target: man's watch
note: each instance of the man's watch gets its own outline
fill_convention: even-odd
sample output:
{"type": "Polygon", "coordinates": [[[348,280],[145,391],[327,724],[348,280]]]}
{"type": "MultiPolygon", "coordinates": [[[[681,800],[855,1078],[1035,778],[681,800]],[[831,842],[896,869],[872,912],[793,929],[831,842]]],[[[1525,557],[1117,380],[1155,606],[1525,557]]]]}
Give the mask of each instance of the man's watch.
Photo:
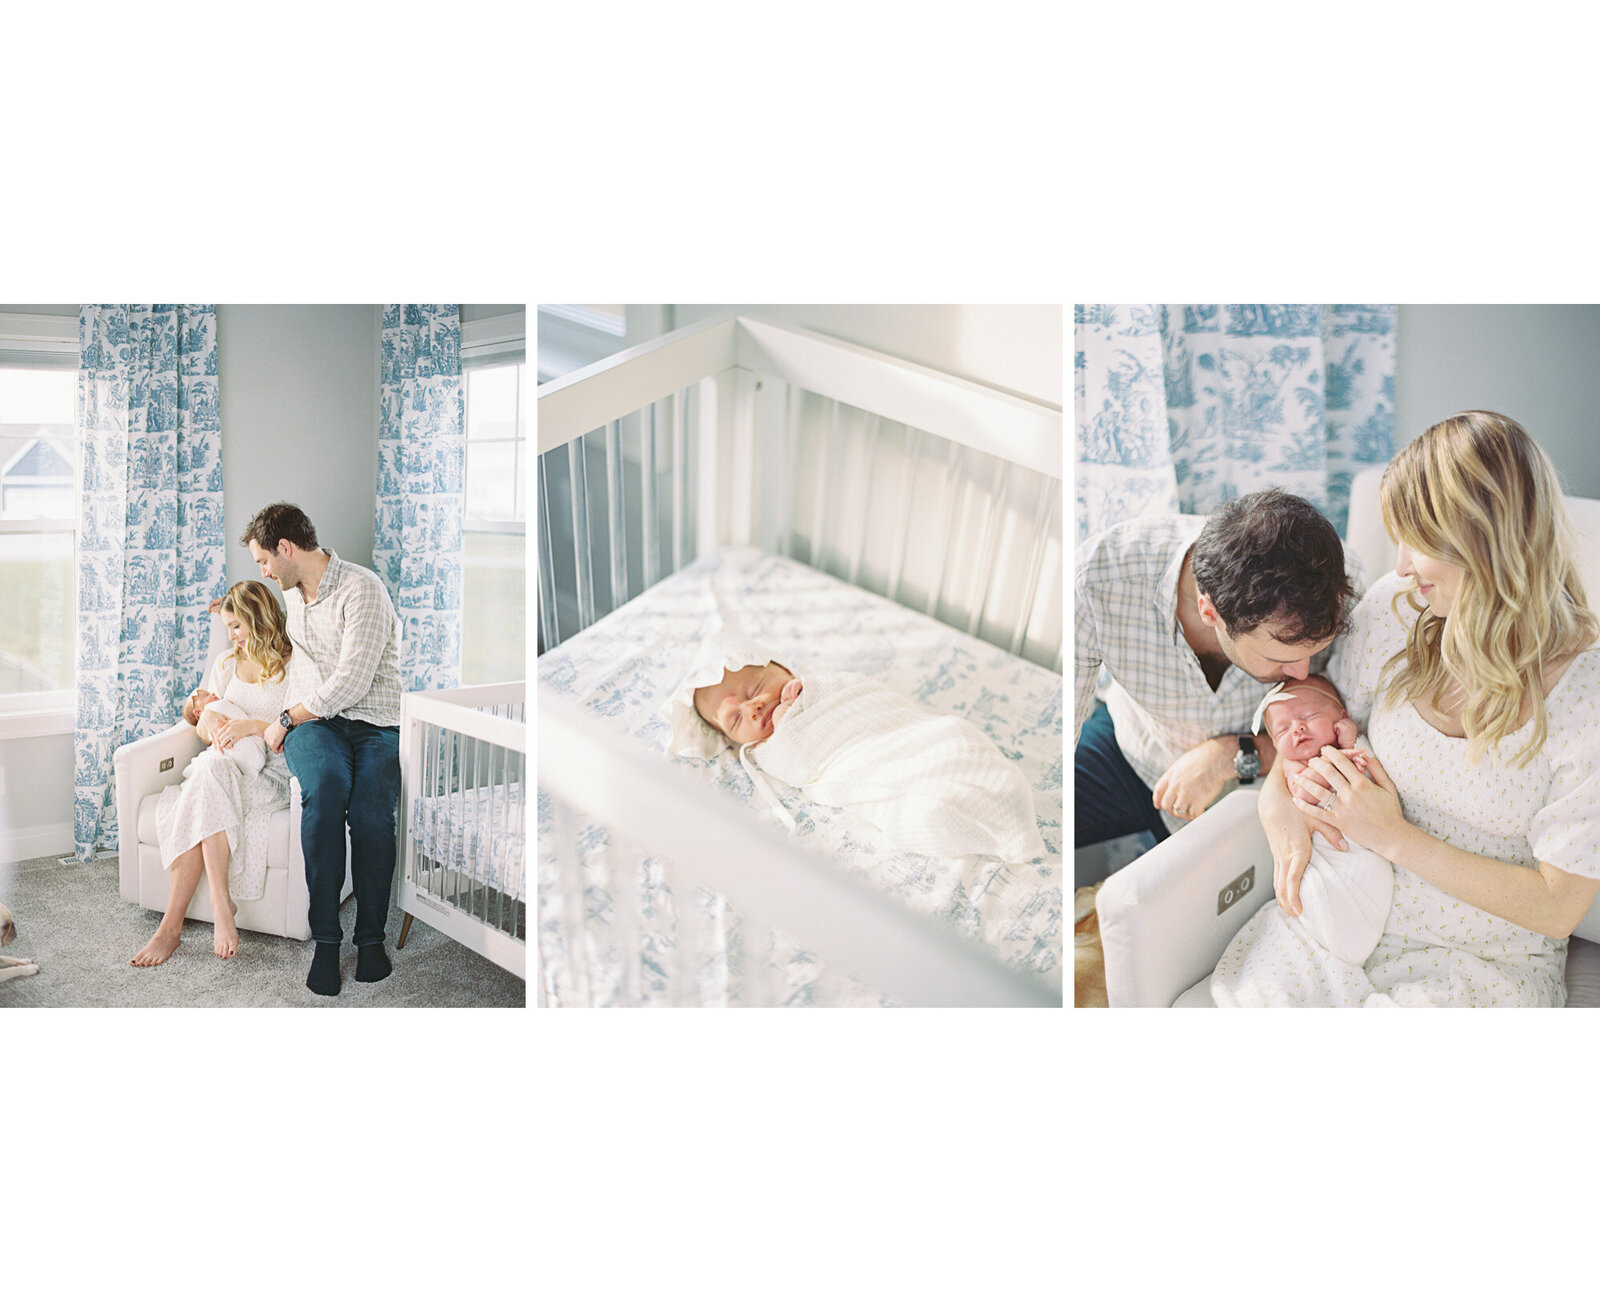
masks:
{"type": "Polygon", "coordinates": [[[286,732],[292,729],[295,725],[288,711],[284,709],[278,718],[278,723],[283,727],[286,732]]]}
{"type": "Polygon", "coordinates": [[[1239,734],[1238,738],[1239,750],[1233,761],[1235,772],[1241,784],[1248,785],[1257,779],[1261,771],[1261,759],[1253,737],[1248,734],[1239,734]]]}

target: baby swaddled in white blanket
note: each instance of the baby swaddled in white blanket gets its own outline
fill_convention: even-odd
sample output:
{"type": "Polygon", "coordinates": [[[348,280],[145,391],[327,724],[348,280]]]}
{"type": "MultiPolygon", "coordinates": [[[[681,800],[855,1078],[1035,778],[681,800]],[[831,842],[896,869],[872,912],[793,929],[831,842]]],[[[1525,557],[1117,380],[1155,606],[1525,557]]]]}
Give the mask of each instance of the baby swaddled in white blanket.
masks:
{"type": "MultiPolygon", "coordinates": [[[[1273,900],[1256,912],[1229,944],[1212,978],[1211,993],[1217,1006],[1332,1005],[1367,990],[1362,966],[1380,941],[1394,894],[1394,868],[1388,860],[1350,841],[1342,853],[1317,833],[1300,891],[1301,914],[1294,918],[1273,900]]],[[[1284,762],[1285,779],[1293,792],[1307,763],[1326,746],[1336,746],[1364,769],[1366,748],[1330,682],[1316,677],[1273,687],[1257,712],[1256,728],[1264,721],[1284,762]]]]}
{"type": "Polygon", "coordinates": [[[1013,863],[1045,856],[1029,787],[1023,775],[978,728],[957,717],[932,715],[886,685],[853,673],[809,674],[802,680],[761,646],[719,633],[702,645],[701,655],[671,702],[674,752],[710,757],[729,743],[736,745],[757,786],[792,827],[793,821],[753,768],[800,790],[817,803],[847,810],[874,824],[895,847],[936,856],[993,855],[1013,863]]]}

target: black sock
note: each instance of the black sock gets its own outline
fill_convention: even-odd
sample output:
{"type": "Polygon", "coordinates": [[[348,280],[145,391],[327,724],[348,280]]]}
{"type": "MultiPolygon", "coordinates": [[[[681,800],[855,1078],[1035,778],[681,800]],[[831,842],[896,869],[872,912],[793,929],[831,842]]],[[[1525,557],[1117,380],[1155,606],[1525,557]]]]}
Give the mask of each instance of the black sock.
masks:
{"type": "Polygon", "coordinates": [[[339,963],[339,943],[319,943],[315,947],[313,962],[306,980],[306,986],[315,993],[326,996],[335,996],[341,991],[341,981],[339,963]]]}
{"type": "Polygon", "coordinates": [[[392,966],[382,943],[358,946],[358,957],[355,977],[358,982],[376,982],[386,977],[392,972],[392,966]]]}

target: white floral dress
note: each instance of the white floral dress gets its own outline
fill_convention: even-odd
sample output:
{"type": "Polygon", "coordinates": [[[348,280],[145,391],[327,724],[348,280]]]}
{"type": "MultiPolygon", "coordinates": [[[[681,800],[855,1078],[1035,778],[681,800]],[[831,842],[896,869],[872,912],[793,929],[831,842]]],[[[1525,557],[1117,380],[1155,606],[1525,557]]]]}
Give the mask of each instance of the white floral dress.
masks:
{"type": "MultiPolygon", "coordinates": [[[[1389,604],[1404,584],[1393,573],[1377,581],[1355,611],[1353,632],[1340,642],[1328,669],[1356,723],[1366,723],[1373,753],[1394,781],[1408,822],[1461,850],[1530,868],[1542,861],[1586,878],[1600,877],[1600,647],[1579,654],[1547,697],[1548,736],[1537,758],[1520,769],[1509,763],[1533,733],[1531,721],[1501,743],[1501,751],[1469,764],[1466,741],[1441,734],[1408,703],[1386,708],[1374,695],[1381,666],[1404,642],[1411,611],[1404,601],[1398,618],[1389,604]]],[[[1296,958],[1270,962],[1279,1005],[1558,1006],[1564,1004],[1566,942],[1535,933],[1449,895],[1397,864],[1393,900],[1380,943],[1362,967],[1296,958]]],[[[1237,985],[1239,980],[1224,977],[1230,962],[1226,953],[1212,984],[1237,985]]]]}
{"type": "MultiPolygon", "coordinates": [[[[208,746],[186,766],[182,783],[166,787],[157,802],[156,823],[162,861],[169,867],[174,859],[216,832],[226,833],[230,850],[229,889],[235,901],[259,900],[265,889],[269,822],[273,813],[289,805],[289,775],[283,756],[269,751],[266,765],[257,776],[246,775],[217,748],[208,746]]],[[[274,721],[285,706],[299,655],[293,655],[283,680],[250,684],[232,673],[231,652],[225,652],[215,661],[204,686],[238,705],[248,718],[274,721]]]]}

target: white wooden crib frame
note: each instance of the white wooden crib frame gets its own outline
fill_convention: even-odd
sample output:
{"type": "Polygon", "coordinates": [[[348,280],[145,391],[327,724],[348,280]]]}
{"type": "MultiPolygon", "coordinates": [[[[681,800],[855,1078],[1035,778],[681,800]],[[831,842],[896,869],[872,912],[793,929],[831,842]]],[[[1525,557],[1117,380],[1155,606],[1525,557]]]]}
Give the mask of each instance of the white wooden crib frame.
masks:
{"type": "MultiPolygon", "coordinates": [[[[1006,598],[1011,650],[1021,652],[1040,605],[1059,605],[1060,534],[1064,428],[1061,410],[804,330],[733,314],[636,347],[538,389],[538,450],[541,455],[615,425],[635,412],[699,387],[699,422],[687,436],[697,444],[697,552],[747,544],[783,554],[796,527],[772,502],[770,473],[774,462],[773,388],[761,396],[762,382],[774,380],[954,444],[995,457],[1000,463],[988,506],[980,507],[979,558],[968,572],[967,631],[976,633],[989,607],[987,570],[995,561],[1004,508],[1000,498],[1011,465],[1056,479],[1053,502],[1036,511],[1032,539],[1023,536],[1013,558],[1025,559],[1019,595],[1006,598]]],[[[694,881],[725,895],[741,913],[796,934],[823,959],[910,1005],[1060,1005],[1060,992],[1006,966],[985,948],[948,927],[916,913],[848,871],[790,842],[742,807],[633,746],[600,731],[579,712],[548,699],[539,709],[539,785],[564,803],[694,874],[694,881]]],[[[952,575],[952,561],[942,558],[932,570],[923,608],[933,614],[952,575]]],[[[1028,657],[1060,671],[1062,642],[1058,617],[1039,654],[1028,657]]],[[[892,563],[892,596],[909,561],[903,546],[892,563]]],[[[845,550],[859,569],[866,523],[845,550]]],[[[910,484],[894,499],[909,524],[910,484]]],[[[547,524],[535,550],[548,550],[549,506],[540,505],[547,524]]],[[[541,566],[541,605],[554,604],[541,566]]]]}
{"type": "Polygon", "coordinates": [[[522,783],[523,803],[517,816],[506,806],[487,806],[473,818],[490,833],[518,824],[527,832],[526,727],[524,720],[492,712],[492,708],[525,705],[526,684],[517,682],[403,695],[400,741],[401,797],[397,821],[397,903],[406,916],[396,950],[403,948],[412,918],[418,919],[519,977],[526,979],[526,939],[514,932],[519,921],[527,933],[526,837],[524,841],[521,908],[506,894],[485,895],[481,911],[473,899],[465,910],[429,889],[438,880],[438,870],[430,871],[424,836],[412,832],[412,806],[418,797],[439,795],[437,781],[430,778],[425,749],[429,727],[455,734],[461,744],[480,744],[490,752],[489,765],[493,766],[493,750],[501,750],[501,771],[522,783]],[[505,926],[508,902],[511,926],[505,926]]]}

